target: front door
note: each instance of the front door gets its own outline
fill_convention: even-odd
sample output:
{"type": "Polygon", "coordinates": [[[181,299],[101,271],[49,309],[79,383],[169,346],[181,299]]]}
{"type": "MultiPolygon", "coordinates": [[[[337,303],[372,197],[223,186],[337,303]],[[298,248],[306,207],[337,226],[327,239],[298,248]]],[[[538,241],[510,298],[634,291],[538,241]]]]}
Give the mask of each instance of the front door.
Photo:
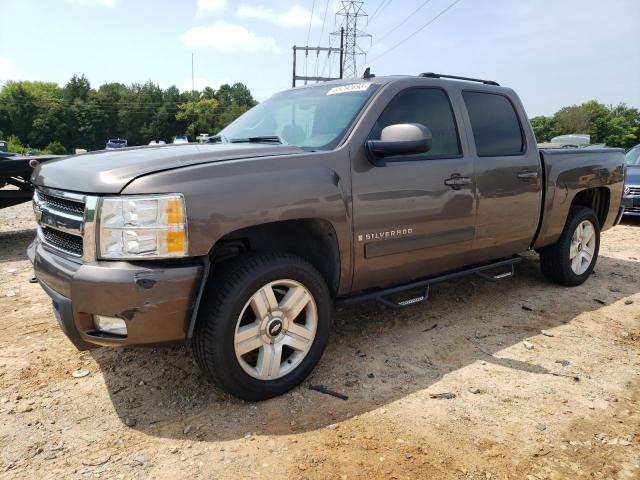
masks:
{"type": "Polygon", "coordinates": [[[401,91],[393,98],[378,119],[368,138],[379,139],[383,127],[404,123],[419,123],[429,128],[433,136],[433,147],[428,153],[395,158],[383,167],[373,166],[362,151],[352,159],[353,206],[355,251],[354,290],[403,282],[466,265],[474,235],[475,197],[475,178],[473,162],[463,156],[457,125],[459,121],[454,114],[447,92],[440,88],[413,87],[401,91]]]}

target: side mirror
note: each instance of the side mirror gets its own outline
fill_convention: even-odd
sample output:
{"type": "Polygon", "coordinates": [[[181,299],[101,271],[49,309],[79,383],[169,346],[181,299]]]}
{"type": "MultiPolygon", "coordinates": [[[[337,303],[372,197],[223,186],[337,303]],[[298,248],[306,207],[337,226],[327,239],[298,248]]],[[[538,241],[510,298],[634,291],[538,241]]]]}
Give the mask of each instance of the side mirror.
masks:
{"type": "Polygon", "coordinates": [[[405,158],[391,159],[387,160],[387,157],[399,155],[408,155],[424,153],[428,152],[432,146],[432,135],[429,129],[425,125],[414,123],[389,125],[382,130],[380,140],[368,140],[366,148],[369,160],[376,166],[385,166],[387,161],[403,161],[408,160],[405,158]]]}

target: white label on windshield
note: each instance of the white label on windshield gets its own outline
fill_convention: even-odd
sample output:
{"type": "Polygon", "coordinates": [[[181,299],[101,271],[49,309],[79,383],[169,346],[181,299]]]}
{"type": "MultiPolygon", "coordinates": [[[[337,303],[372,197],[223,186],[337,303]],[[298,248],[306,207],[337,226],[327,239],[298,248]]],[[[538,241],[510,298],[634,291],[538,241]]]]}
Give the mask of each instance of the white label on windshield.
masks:
{"type": "Polygon", "coordinates": [[[350,84],[332,88],[328,91],[326,95],[331,95],[345,93],[366,91],[370,87],[371,83],[361,83],[357,84],[350,84]]]}

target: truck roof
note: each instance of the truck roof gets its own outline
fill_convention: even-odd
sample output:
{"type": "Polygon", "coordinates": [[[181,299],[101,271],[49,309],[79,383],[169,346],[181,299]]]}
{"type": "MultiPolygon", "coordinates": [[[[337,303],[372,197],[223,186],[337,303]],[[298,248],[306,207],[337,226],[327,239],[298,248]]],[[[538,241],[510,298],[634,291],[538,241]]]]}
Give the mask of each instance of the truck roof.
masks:
{"type": "MultiPolygon", "coordinates": [[[[428,72],[417,75],[399,75],[377,76],[365,76],[361,78],[346,78],[322,82],[322,85],[327,84],[335,84],[339,85],[365,82],[379,85],[383,85],[397,82],[410,81],[415,82],[416,79],[424,79],[425,83],[432,84],[436,81],[437,83],[444,82],[448,83],[453,82],[457,83],[462,82],[484,87],[500,87],[500,84],[492,80],[481,79],[428,72]]],[[[316,86],[321,84],[308,84],[308,85],[296,87],[296,89],[307,88],[316,86]]]]}

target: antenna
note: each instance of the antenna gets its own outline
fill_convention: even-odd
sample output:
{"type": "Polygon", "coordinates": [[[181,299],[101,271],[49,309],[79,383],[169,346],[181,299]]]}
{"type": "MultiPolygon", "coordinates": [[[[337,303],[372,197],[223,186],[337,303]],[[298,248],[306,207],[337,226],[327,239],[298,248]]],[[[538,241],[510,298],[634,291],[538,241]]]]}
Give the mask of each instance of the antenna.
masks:
{"type": "MultiPolygon", "coordinates": [[[[348,1],[342,0],[340,9],[336,14],[337,17],[342,17],[342,28],[344,28],[344,46],[343,73],[345,78],[356,78],[358,75],[358,57],[366,54],[359,44],[359,39],[366,38],[371,38],[370,34],[358,29],[358,25],[368,22],[368,16],[363,7],[364,1],[348,1]]],[[[341,32],[332,32],[332,35],[337,35],[341,32]]]]}

